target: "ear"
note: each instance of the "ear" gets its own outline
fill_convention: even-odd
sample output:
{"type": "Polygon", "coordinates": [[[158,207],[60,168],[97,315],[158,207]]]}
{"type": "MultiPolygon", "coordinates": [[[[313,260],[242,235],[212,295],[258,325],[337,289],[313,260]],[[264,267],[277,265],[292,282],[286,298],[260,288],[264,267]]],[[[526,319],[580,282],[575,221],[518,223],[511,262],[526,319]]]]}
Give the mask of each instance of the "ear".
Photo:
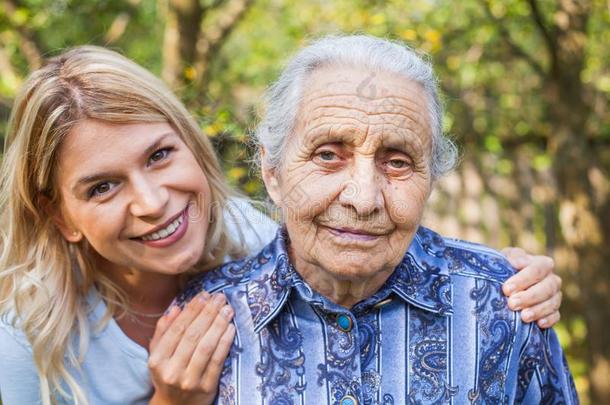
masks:
{"type": "Polygon", "coordinates": [[[281,204],[281,193],[279,179],[277,175],[277,168],[270,166],[266,158],[266,152],[264,148],[261,148],[261,168],[263,181],[265,185],[267,192],[278,208],[281,204]]]}
{"type": "Polygon", "coordinates": [[[51,201],[46,196],[42,195],[38,199],[41,207],[46,215],[50,217],[55,226],[65,239],[70,243],[79,243],[83,238],[83,234],[66,220],[65,216],[62,212],[61,208],[51,203],[51,201]]]}

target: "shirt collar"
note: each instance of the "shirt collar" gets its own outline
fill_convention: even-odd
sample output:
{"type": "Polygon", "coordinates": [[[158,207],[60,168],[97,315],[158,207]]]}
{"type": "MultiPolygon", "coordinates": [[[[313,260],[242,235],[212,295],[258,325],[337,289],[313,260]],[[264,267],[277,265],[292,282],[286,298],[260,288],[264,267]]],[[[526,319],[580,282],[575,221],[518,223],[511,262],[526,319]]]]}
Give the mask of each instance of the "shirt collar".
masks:
{"type": "MultiPolygon", "coordinates": [[[[445,256],[445,245],[441,236],[426,228],[420,226],[403,259],[381,289],[377,293],[356,305],[353,309],[371,306],[386,298],[392,293],[410,304],[430,312],[441,315],[452,315],[452,285],[445,256]]],[[[259,332],[279,313],[289,297],[292,289],[296,289],[302,298],[314,305],[321,305],[330,310],[342,310],[340,306],[331,302],[311,289],[303,280],[290,263],[286,247],[290,242],[285,229],[279,229],[273,241],[262,250],[254,259],[252,272],[246,287],[247,300],[250,308],[255,332],[259,332]]]]}

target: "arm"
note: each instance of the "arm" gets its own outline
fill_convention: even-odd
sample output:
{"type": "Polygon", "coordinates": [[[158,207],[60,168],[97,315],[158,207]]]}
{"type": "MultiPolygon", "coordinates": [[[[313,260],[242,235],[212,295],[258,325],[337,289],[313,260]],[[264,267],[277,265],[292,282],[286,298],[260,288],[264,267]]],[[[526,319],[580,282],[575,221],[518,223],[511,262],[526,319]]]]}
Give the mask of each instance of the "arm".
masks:
{"type": "Polygon", "coordinates": [[[39,383],[39,379],[36,367],[28,344],[24,336],[10,326],[0,322],[0,393],[3,405],[40,404],[39,383]]]}
{"type": "Polygon", "coordinates": [[[552,258],[545,256],[536,256],[527,254],[522,248],[505,248],[502,252],[507,258],[512,266],[519,272],[503,284],[503,292],[509,298],[508,303],[509,308],[515,311],[521,310],[521,317],[524,322],[537,321],[538,326],[542,328],[549,328],[559,321],[560,315],[559,311],[562,295],[561,290],[561,278],[554,273],[554,262],[552,258]]]}
{"type": "Polygon", "coordinates": [[[234,326],[230,322],[234,313],[222,294],[211,295],[203,291],[181,309],[174,305],[169,313],[160,319],[150,345],[149,368],[155,391],[149,405],[186,404],[210,404],[214,401],[225,359],[229,353],[235,334],[234,326]]]}
{"type": "Polygon", "coordinates": [[[525,326],[530,330],[519,360],[519,371],[516,398],[516,402],[520,404],[559,404],[574,405],[579,403],[573,380],[564,355],[556,335],[552,329],[541,330],[536,326],[532,324],[525,326]]]}

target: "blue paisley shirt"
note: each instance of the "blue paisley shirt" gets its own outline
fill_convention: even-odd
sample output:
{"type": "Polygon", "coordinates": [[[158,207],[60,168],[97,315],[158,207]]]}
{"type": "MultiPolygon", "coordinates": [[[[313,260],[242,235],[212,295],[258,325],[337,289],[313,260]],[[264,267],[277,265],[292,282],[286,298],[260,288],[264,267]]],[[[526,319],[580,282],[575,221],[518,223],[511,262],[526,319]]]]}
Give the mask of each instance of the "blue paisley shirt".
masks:
{"type": "Polygon", "coordinates": [[[283,229],[258,255],[224,265],[193,280],[176,301],[181,306],[203,289],[210,292],[223,291],[234,309],[237,336],[222,373],[217,402],[224,404],[435,404],[440,403],[475,404],[577,404],[578,400],[571,376],[555,333],[551,330],[542,331],[534,324],[523,324],[518,314],[509,310],[500,285],[514,271],[500,254],[486,247],[462,241],[444,238],[421,226],[402,261],[382,288],[374,295],[358,303],[349,310],[330,301],[309,287],[290,264],[286,248],[288,241],[283,229]]]}

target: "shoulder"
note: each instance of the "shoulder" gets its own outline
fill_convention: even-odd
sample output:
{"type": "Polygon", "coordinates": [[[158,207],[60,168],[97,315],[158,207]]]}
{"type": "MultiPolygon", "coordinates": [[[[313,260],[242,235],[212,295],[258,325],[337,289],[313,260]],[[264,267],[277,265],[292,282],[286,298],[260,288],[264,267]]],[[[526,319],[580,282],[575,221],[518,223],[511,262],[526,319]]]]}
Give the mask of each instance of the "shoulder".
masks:
{"type": "Polygon", "coordinates": [[[248,277],[252,267],[252,255],[243,259],[229,262],[209,271],[200,274],[189,280],[185,287],[177,297],[174,303],[181,306],[187,303],[200,292],[205,291],[212,293],[226,290],[230,288],[235,288],[247,282],[248,277]]]}
{"type": "Polygon", "coordinates": [[[15,326],[4,315],[0,320],[0,388],[3,403],[7,405],[25,403],[38,403],[40,399],[39,394],[39,379],[38,374],[34,360],[31,346],[22,330],[15,326]]]}
{"type": "Polygon", "coordinates": [[[253,206],[254,202],[248,199],[235,197],[228,200],[224,211],[224,217],[230,234],[233,240],[242,244],[249,253],[256,253],[274,238],[279,225],[262,211],[253,206]]]}
{"type": "Polygon", "coordinates": [[[275,267],[278,254],[278,240],[276,238],[261,249],[258,253],[239,260],[228,262],[212,270],[198,274],[188,282],[186,286],[178,296],[174,303],[181,306],[189,301],[200,292],[204,290],[210,293],[219,292],[225,292],[239,290],[245,290],[249,282],[263,277],[265,273],[271,272],[275,267]]]}
{"type": "Polygon", "coordinates": [[[25,334],[16,324],[16,320],[14,315],[9,313],[10,314],[3,314],[0,318],[0,353],[2,353],[1,359],[10,352],[14,350],[26,352],[31,356],[31,347],[25,334]]]}
{"type": "Polygon", "coordinates": [[[420,226],[412,244],[407,253],[411,255],[416,259],[434,267],[454,278],[459,277],[476,278],[498,283],[502,283],[514,274],[515,270],[501,253],[487,246],[463,240],[443,236],[426,227],[420,226]]]}
{"type": "Polygon", "coordinates": [[[474,278],[481,279],[497,283],[502,283],[515,274],[515,270],[501,253],[484,245],[458,239],[443,237],[444,251],[443,255],[445,259],[449,274],[452,276],[474,278]]]}
{"type": "Polygon", "coordinates": [[[257,260],[257,256],[250,256],[243,259],[229,262],[209,271],[199,274],[190,280],[185,287],[177,297],[173,303],[182,306],[188,302],[199,293],[205,290],[210,293],[225,291],[231,289],[242,288],[247,282],[253,271],[255,271],[257,260]]]}

